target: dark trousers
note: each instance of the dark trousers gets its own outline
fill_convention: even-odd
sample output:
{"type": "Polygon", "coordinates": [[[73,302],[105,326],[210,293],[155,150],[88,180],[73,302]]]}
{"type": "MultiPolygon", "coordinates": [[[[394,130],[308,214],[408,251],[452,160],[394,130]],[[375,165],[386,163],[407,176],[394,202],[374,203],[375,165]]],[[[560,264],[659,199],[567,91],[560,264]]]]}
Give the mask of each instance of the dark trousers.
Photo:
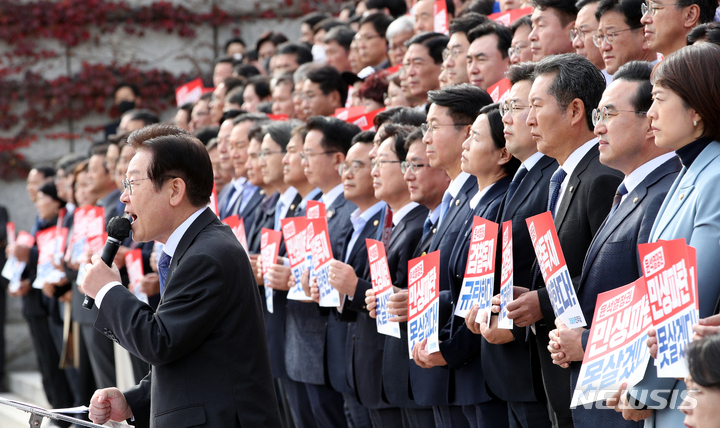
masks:
{"type": "Polygon", "coordinates": [[[284,390],[287,404],[293,423],[296,428],[316,428],[317,426],[312,411],[310,411],[311,407],[306,387],[304,383],[297,382],[287,377],[278,379],[284,390]]]}
{"type": "Polygon", "coordinates": [[[462,408],[465,415],[471,428],[481,428],[485,427],[502,428],[508,428],[508,407],[506,402],[498,399],[493,399],[488,402],[464,406],[462,408]]]}
{"type": "Polygon", "coordinates": [[[433,410],[435,419],[436,427],[439,428],[471,428],[461,406],[448,405],[450,406],[433,406],[433,410]]]}
{"type": "Polygon", "coordinates": [[[65,374],[63,370],[59,368],[59,353],[54,343],[48,317],[46,316],[41,316],[37,317],[27,317],[26,319],[30,330],[38,364],[41,374],[43,385],[48,401],[53,407],[58,408],[71,407],[73,404],[73,394],[65,374]]]}
{"type": "Polygon", "coordinates": [[[551,423],[548,414],[548,409],[546,403],[532,402],[508,402],[508,415],[510,428],[551,428],[551,423]]]}
{"type": "Polygon", "coordinates": [[[403,417],[402,424],[403,428],[435,428],[436,426],[434,412],[432,408],[401,408],[402,416],[403,417]]]}
{"type": "Polygon", "coordinates": [[[344,410],[344,399],[342,394],[324,385],[305,384],[308,397],[314,418],[316,423],[319,428],[337,428],[349,426],[344,410]]]}
{"type": "Polygon", "coordinates": [[[402,413],[399,408],[388,408],[384,409],[369,409],[368,411],[373,428],[394,428],[403,426],[402,413]]]}
{"type": "Polygon", "coordinates": [[[81,333],[86,345],[95,381],[97,388],[104,388],[116,386],[115,363],[113,346],[113,342],[96,330],[92,324],[81,324],[81,333]]]}

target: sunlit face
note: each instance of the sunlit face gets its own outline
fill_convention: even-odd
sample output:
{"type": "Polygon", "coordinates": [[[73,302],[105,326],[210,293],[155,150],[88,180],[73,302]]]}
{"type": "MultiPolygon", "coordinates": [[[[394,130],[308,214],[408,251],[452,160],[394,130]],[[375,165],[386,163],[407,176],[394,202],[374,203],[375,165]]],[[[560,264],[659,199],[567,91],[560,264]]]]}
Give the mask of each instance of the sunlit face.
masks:
{"type": "Polygon", "coordinates": [[[218,192],[221,189],[228,183],[232,180],[232,176],[226,171],[221,168],[219,160],[219,154],[216,146],[208,152],[212,164],[215,187],[218,192]]]}
{"type": "Polygon", "coordinates": [[[671,90],[654,84],[653,91],[653,102],[647,114],[651,121],[652,130],[655,136],[655,143],[658,147],[676,150],[683,147],[697,139],[702,133],[702,120],[694,109],[685,106],[681,97],[671,90]],[[694,126],[693,121],[697,121],[699,126],[694,126]]]}
{"type": "Polygon", "coordinates": [[[222,83],[225,78],[232,76],[233,71],[233,67],[231,63],[226,62],[222,62],[215,65],[213,76],[213,81],[214,87],[218,87],[222,83]]]}
{"type": "Polygon", "coordinates": [[[256,139],[251,139],[247,151],[248,155],[248,159],[245,165],[247,173],[248,180],[252,185],[259,186],[264,186],[263,177],[262,178],[260,163],[258,157],[258,153],[260,149],[261,142],[256,139]]]}
{"type": "Polygon", "coordinates": [[[35,203],[35,205],[39,218],[45,221],[49,221],[53,219],[58,215],[60,207],[60,203],[51,197],[47,195],[42,192],[37,192],[37,197],[35,203]]]}
{"type": "Polygon", "coordinates": [[[359,30],[355,36],[355,40],[358,48],[358,58],[361,68],[372,66],[376,66],[387,58],[387,43],[385,38],[378,33],[372,23],[366,23],[361,25],[359,30]]]}
{"type": "Polygon", "coordinates": [[[503,78],[506,70],[510,63],[509,57],[503,57],[503,53],[498,50],[498,36],[494,34],[490,34],[476,39],[470,44],[467,54],[467,73],[471,84],[486,90],[503,78]]]}
{"type": "Polygon", "coordinates": [[[28,175],[26,183],[26,190],[28,194],[31,201],[34,202],[36,201],[38,188],[44,183],[46,179],[42,173],[35,169],[31,169],[28,175]]]}
{"type": "Polygon", "coordinates": [[[693,382],[689,375],[686,381],[688,392],[688,396],[683,404],[681,408],[685,416],[684,423],[687,428],[716,428],[720,427],[720,406],[717,405],[720,403],[720,389],[711,387],[705,387],[693,382]]]}
{"type": "Polygon", "coordinates": [[[210,114],[210,111],[208,106],[209,102],[204,100],[199,100],[193,108],[191,116],[191,127],[193,131],[195,131],[211,125],[214,123],[210,114]]]}
{"type": "Polygon", "coordinates": [[[539,8],[535,8],[531,16],[533,28],[528,37],[531,46],[533,61],[539,61],[546,56],[555,54],[575,52],[569,37],[569,31],[574,27],[574,21],[571,21],[565,25],[562,25],[558,12],[552,8],[548,8],[543,11],[539,8]]]}
{"type": "Polygon", "coordinates": [[[245,53],[246,47],[241,43],[237,42],[233,42],[228,45],[226,51],[226,55],[233,57],[237,56],[238,55],[244,55],[245,53]]]}
{"type": "Polygon", "coordinates": [[[274,86],[272,93],[273,102],[272,109],[273,114],[278,115],[286,115],[291,118],[294,116],[293,87],[293,83],[289,82],[285,82],[274,86]]]}
{"type": "Polygon", "coordinates": [[[405,42],[413,37],[413,32],[406,31],[397,34],[390,39],[388,46],[388,54],[391,65],[394,66],[402,63],[404,56],[407,51],[407,47],[405,46],[405,42]]]}
{"type": "Polygon", "coordinates": [[[105,161],[105,157],[101,155],[93,155],[90,159],[88,165],[88,175],[92,188],[93,193],[99,198],[103,196],[107,193],[107,189],[114,184],[114,179],[106,168],[105,161]]]}
{"type": "Polygon", "coordinates": [[[305,121],[307,118],[302,107],[303,99],[303,89],[304,79],[303,81],[297,82],[294,89],[293,96],[294,113],[294,117],[299,119],[305,121]]]}
{"type": "Polygon", "coordinates": [[[463,171],[480,178],[489,178],[496,177],[502,170],[503,149],[498,149],[492,139],[490,124],[487,115],[483,114],[476,119],[471,128],[470,135],[464,142],[462,146],[463,150],[461,159],[463,171]]]}
{"type": "Polygon", "coordinates": [[[76,177],[76,181],[74,186],[75,192],[74,190],[75,195],[74,196],[75,202],[78,207],[82,207],[95,204],[95,199],[90,197],[89,190],[87,175],[87,172],[83,171],[78,173],[76,177]]]}
{"type": "Polygon", "coordinates": [[[605,68],[600,50],[594,44],[592,37],[598,30],[598,22],[595,17],[595,13],[598,7],[599,3],[589,3],[579,10],[575,23],[575,28],[577,31],[577,36],[572,39],[572,45],[575,49],[576,53],[587,58],[597,67],[601,70],[605,68]]]}
{"type": "Polygon", "coordinates": [[[270,134],[266,134],[263,139],[261,146],[261,153],[266,154],[259,159],[263,181],[267,185],[277,187],[284,183],[282,159],[285,151],[282,148],[277,142],[273,140],[270,134]]]}
{"type": "Polygon", "coordinates": [[[415,4],[415,22],[414,26],[415,34],[428,31],[434,31],[434,2],[430,0],[422,0],[415,4]]]}
{"type": "Polygon", "coordinates": [[[182,109],[178,109],[175,116],[174,121],[175,126],[188,131],[190,130],[190,114],[186,110],[182,109]]]}
{"type": "Polygon", "coordinates": [[[538,150],[545,155],[564,161],[566,157],[564,141],[566,140],[565,131],[571,126],[566,110],[562,110],[553,96],[548,93],[548,89],[554,80],[555,74],[544,74],[535,78],[529,94],[530,108],[526,123],[531,129],[531,134],[537,145],[538,150]]]}
{"type": "Polygon", "coordinates": [[[628,62],[635,60],[643,60],[648,53],[644,48],[646,42],[642,28],[626,30],[629,28],[625,21],[624,15],[618,12],[605,12],[601,18],[598,33],[604,35],[611,33],[615,34],[615,41],[612,45],[603,38],[601,44],[600,49],[607,72],[612,75],[618,70],[618,68],[628,62]]]}
{"type": "Polygon", "coordinates": [[[654,3],[656,10],[655,14],[651,16],[647,12],[641,19],[641,23],[645,25],[644,32],[644,36],[651,50],[661,53],[666,56],[673,52],[680,41],[684,44],[688,30],[684,25],[684,18],[687,8],[679,8],[669,1],[647,3],[654,3]]]}
{"type": "Polygon", "coordinates": [[[462,149],[462,144],[468,135],[469,124],[456,124],[460,126],[454,126],[452,118],[449,115],[449,108],[431,104],[427,117],[428,130],[423,137],[423,141],[426,146],[425,150],[431,166],[437,168],[447,171],[451,171],[459,166],[462,149]]]}
{"type": "Polygon", "coordinates": [[[344,191],[344,197],[351,202],[362,202],[373,198],[374,192],[369,153],[372,148],[372,143],[355,143],[348,151],[345,161],[347,166],[341,177],[344,191]],[[353,172],[357,167],[357,173],[353,172]]]}
{"type": "Polygon", "coordinates": [[[135,153],[135,149],[129,145],[125,145],[121,150],[120,155],[116,164],[115,171],[115,182],[118,189],[122,189],[122,181],[126,175],[128,166],[130,161],[133,157],[135,153]]]}
{"type": "Polygon", "coordinates": [[[314,116],[330,116],[334,113],[336,108],[340,108],[339,95],[336,90],[326,95],[322,91],[319,83],[316,83],[308,79],[303,83],[303,100],[301,105],[304,113],[304,116],[308,118],[314,116]]]}
{"type": "Polygon", "coordinates": [[[433,90],[439,89],[438,77],[440,73],[440,68],[441,64],[436,64],[430,55],[427,47],[420,44],[416,43],[410,45],[403,61],[403,65],[404,73],[407,77],[407,82],[409,90],[412,96],[424,100],[427,98],[427,92],[433,90]]]}
{"type": "Polygon", "coordinates": [[[250,143],[248,135],[250,128],[253,126],[254,122],[250,121],[246,121],[233,126],[230,135],[228,142],[228,152],[233,171],[235,177],[243,177],[247,175],[246,165],[248,158],[248,147],[250,143]]]}
{"type": "Polygon", "coordinates": [[[297,60],[298,54],[280,54],[275,57],[273,72],[273,75],[278,76],[289,73],[293,73],[299,66],[297,60]]]}
{"type": "Polygon", "coordinates": [[[301,26],[301,33],[300,42],[304,42],[309,44],[313,44],[313,39],[314,33],[312,27],[307,23],[302,23],[301,26]]]}
{"type": "Polygon", "coordinates": [[[296,133],[288,142],[285,153],[282,160],[283,168],[283,177],[285,183],[292,186],[299,187],[303,184],[308,182],[303,171],[302,160],[300,154],[303,148],[303,141],[301,133],[296,133]]]}
{"type": "Polygon", "coordinates": [[[533,54],[530,47],[529,36],[531,29],[528,25],[523,25],[516,29],[516,30],[511,41],[511,46],[515,51],[510,57],[511,64],[517,64],[523,62],[529,62],[533,60],[533,54]]]}
{"type": "Polygon", "coordinates": [[[467,68],[467,61],[466,57],[470,44],[464,32],[456,32],[451,35],[447,47],[448,52],[442,64],[445,68],[446,76],[448,85],[455,84],[469,83],[467,68]]]}
{"type": "MultiPolygon", "coordinates": [[[[393,149],[395,142],[394,137],[390,137],[382,142],[379,148],[375,159],[376,165],[372,170],[374,194],[376,198],[389,203],[389,204],[402,198],[402,194],[409,197],[409,192],[400,167],[400,161],[393,149]]],[[[394,207],[390,207],[396,209],[402,207],[394,207]]]]}
{"type": "Polygon", "coordinates": [[[636,160],[643,151],[643,147],[650,124],[649,120],[646,115],[633,113],[635,109],[631,101],[632,97],[636,94],[639,83],[622,80],[612,82],[604,92],[597,109],[608,108],[609,116],[605,123],[599,123],[595,126],[594,133],[599,139],[600,162],[604,164],[628,174],[640,166],[636,160]]]}
{"type": "Polygon", "coordinates": [[[446,172],[440,169],[431,167],[425,151],[425,146],[421,140],[416,140],[410,147],[407,153],[406,162],[417,164],[417,173],[413,172],[412,168],[408,167],[404,175],[404,178],[407,184],[411,200],[418,203],[426,206],[433,210],[441,200],[443,195],[449,184],[450,179],[446,172]]]}
{"type": "Polygon", "coordinates": [[[255,91],[255,86],[250,84],[245,87],[243,94],[243,101],[242,109],[248,112],[257,112],[257,107],[263,100],[259,97],[255,91]]]}
{"type": "Polygon", "coordinates": [[[325,44],[325,64],[333,67],[341,73],[345,71],[351,71],[352,69],[349,58],[349,52],[335,40],[332,40],[325,44]]]}
{"type": "Polygon", "coordinates": [[[305,158],[302,162],[303,168],[308,181],[311,185],[322,189],[327,188],[330,184],[339,182],[340,178],[337,172],[339,164],[344,162],[344,156],[336,151],[328,150],[322,145],[323,135],[321,131],[317,130],[310,130],[306,136],[303,147],[305,158]]]}
{"type": "Polygon", "coordinates": [[[213,122],[219,123],[222,117],[224,107],[225,103],[226,87],[224,83],[222,83],[216,87],[212,94],[212,98],[208,106],[210,110],[213,122]]]}
{"type": "Polygon", "coordinates": [[[109,171],[114,171],[117,161],[119,157],[119,148],[117,144],[110,144],[107,149],[104,162],[107,167],[109,171]]]}
{"type": "Polygon", "coordinates": [[[524,80],[518,82],[512,86],[507,99],[514,102],[517,107],[517,113],[509,112],[503,116],[504,130],[504,136],[506,140],[506,149],[515,157],[524,161],[537,151],[537,145],[531,134],[531,129],[526,123],[529,111],[529,107],[528,96],[532,85],[532,81],[524,80]]]}
{"type": "Polygon", "coordinates": [[[220,156],[221,167],[226,170],[232,170],[233,168],[230,156],[229,146],[230,136],[234,127],[232,119],[228,119],[222,123],[219,129],[217,139],[217,145],[220,156]]]}

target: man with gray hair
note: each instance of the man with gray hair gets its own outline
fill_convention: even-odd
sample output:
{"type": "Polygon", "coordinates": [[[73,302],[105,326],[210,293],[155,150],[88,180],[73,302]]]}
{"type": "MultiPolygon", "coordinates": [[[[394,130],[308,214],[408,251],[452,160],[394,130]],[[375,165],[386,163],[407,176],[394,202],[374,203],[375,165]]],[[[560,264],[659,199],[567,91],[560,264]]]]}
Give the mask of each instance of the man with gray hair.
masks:
{"type": "Polygon", "coordinates": [[[414,36],[414,20],[412,16],[406,15],[394,20],[388,27],[385,34],[386,39],[388,43],[388,58],[392,67],[402,63],[404,55],[407,50],[407,46],[405,46],[405,42],[414,36]]]}

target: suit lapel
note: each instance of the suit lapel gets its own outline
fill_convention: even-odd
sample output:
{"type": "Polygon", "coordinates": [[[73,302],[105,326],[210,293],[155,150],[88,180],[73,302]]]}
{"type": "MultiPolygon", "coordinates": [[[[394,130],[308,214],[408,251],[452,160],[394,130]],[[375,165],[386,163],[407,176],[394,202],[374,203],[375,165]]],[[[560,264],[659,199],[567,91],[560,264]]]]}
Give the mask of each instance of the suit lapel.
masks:
{"type": "MultiPolygon", "coordinates": [[[[474,176],[469,176],[457,196],[451,200],[448,210],[441,222],[440,226],[437,231],[430,246],[431,251],[438,248],[439,241],[453,222],[463,206],[469,202],[470,197],[470,193],[474,193],[473,189],[477,191],[477,182],[474,176]]],[[[461,221],[464,219],[457,219],[461,221]]]]}
{"type": "Polygon", "coordinates": [[[190,226],[181,239],[173,255],[165,283],[167,287],[170,283],[173,273],[184,254],[200,232],[202,230],[209,225],[212,221],[217,219],[217,216],[209,209],[205,209],[200,215],[190,226]]]}
{"type": "MultiPolygon", "coordinates": [[[[492,204],[496,199],[505,195],[509,184],[512,180],[512,176],[506,176],[499,180],[490,188],[486,194],[482,196],[477,205],[475,210],[473,210],[477,216],[485,218],[485,214],[492,204]]],[[[493,221],[496,219],[494,218],[487,220],[493,221]]]]}
{"type": "Polygon", "coordinates": [[[531,168],[526,177],[521,182],[511,200],[505,202],[505,207],[501,219],[504,221],[511,219],[515,214],[518,208],[522,206],[526,199],[531,195],[537,184],[542,178],[548,168],[552,169],[547,173],[551,175],[557,165],[556,160],[547,156],[543,156],[532,169],[531,168]]]}
{"type": "Polygon", "coordinates": [[[596,143],[581,160],[576,167],[570,177],[562,198],[561,205],[557,208],[554,221],[555,222],[556,230],[560,230],[565,217],[579,186],[581,185],[581,176],[593,159],[599,156],[599,152],[596,143]]]}
{"type": "MultiPolygon", "coordinates": [[[[381,210],[368,220],[368,221],[364,226],[353,246],[347,259],[349,262],[359,255],[358,254],[363,247],[364,242],[365,244],[365,239],[370,238],[374,238],[377,233],[377,229],[379,224],[379,220],[382,210],[381,210]]],[[[353,232],[351,230],[345,245],[349,244],[353,232]]]]}

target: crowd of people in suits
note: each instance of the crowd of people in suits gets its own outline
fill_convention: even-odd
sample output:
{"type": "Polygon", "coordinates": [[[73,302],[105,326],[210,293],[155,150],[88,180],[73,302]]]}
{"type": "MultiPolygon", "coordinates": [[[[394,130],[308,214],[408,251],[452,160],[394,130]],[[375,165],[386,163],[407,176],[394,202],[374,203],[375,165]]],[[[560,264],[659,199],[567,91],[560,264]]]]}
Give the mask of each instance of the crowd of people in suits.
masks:
{"type": "MultiPolygon", "coordinates": [[[[264,309],[264,334],[283,427],[622,427],[718,426],[720,375],[717,369],[720,281],[714,270],[720,263],[720,196],[714,187],[720,178],[720,47],[720,26],[713,21],[717,4],[707,0],[685,0],[675,3],[635,0],[563,0],[446,2],[449,35],[434,32],[433,0],[360,0],[345,6],[338,17],[316,12],[303,19],[301,39],[294,43],[278,32],[265,33],[251,50],[240,38],[229,40],[213,71],[214,91],[178,108],[173,124],[203,142],[212,162],[217,217],[243,219],[247,251],[264,309]],[[640,384],[619,391],[602,406],[570,408],[598,295],[630,283],[642,276],[637,244],[679,238],[696,248],[700,321],[689,354],[691,376],[687,380],[657,378],[652,359],[640,384]],[[502,330],[494,313],[477,319],[477,305],[464,317],[456,316],[475,217],[512,225],[514,296],[507,309],[514,328],[502,330]],[[261,266],[261,229],[281,230],[281,219],[306,216],[309,200],[324,203],[332,253],[328,283],[341,294],[339,307],[320,307],[317,281],[303,275],[305,301],[286,298],[295,282],[284,241],[272,266],[261,266]],[[550,211],[587,327],[570,329],[557,318],[539,270],[526,218],[550,211]],[[408,350],[408,261],[439,250],[439,352],[429,352],[424,341],[408,350]],[[394,291],[386,307],[400,330],[400,338],[379,333],[366,238],[384,241],[394,291]],[[365,123],[340,119],[336,109],[362,105],[365,123]],[[528,11],[506,27],[487,15],[524,8],[528,11]],[[697,406],[685,409],[668,397],[695,395],[697,406]],[[505,78],[507,91],[501,99],[490,94],[505,78]]],[[[99,309],[82,309],[83,290],[75,282],[80,265],[61,261],[66,276],[59,282],[33,288],[38,249],[15,244],[7,252],[27,264],[20,287],[9,294],[22,298],[48,400],[55,408],[88,403],[95,389],[118,385],[113,340],[94,327],[99,309]],[[64,367],[63,326],[75,322],[75,364],[64,367]]],[[[114,93],[123,118],[106,128],[107,141],[93,146],[88,156],[67,155],[53,167],[38,165],[29,173],[27,191],[38,212],[32,234],[63,222],[72,241],[73,211],[84,206],[103,206],[105,222],[125,211],[128,166],[136,151],[127,136],[161,121],[155,113],[142,108],[142,89],[123,84],[114,93]]],[[[145,275],[137,286],[155,311],[163,305],[158,266],[162,253],[152,242],[140,243],[128,238],[114,260],[128,286],[124,255],[141,248],[145,275]]],[[[130,351],[134,382],[140,382],[154,363],[130,351]]],[[[501,253],[498,246],[493,295],[499,294],[501,253]]],[[[499,296],[494,296],[493,312],[499,311],[499,296]]]]}

